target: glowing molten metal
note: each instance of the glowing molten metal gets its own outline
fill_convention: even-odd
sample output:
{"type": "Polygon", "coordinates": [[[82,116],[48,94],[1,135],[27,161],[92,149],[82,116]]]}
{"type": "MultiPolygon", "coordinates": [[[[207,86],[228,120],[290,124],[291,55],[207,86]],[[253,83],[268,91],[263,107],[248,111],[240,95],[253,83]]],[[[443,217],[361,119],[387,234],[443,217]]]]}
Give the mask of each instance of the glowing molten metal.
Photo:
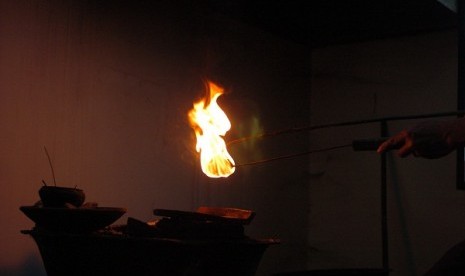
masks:
{"type": "Polygon", "coordinates": [[[193,108],[188,113],[191,125],[195,132],[197,140],[196,149],[200,154],[201,167],[203,172],[208,176],[213,178],[226,177],[235,172],[234,161],[227,150],[225,141],[222,138],[231,127],[231,124],[227,116],[216,102],[219,96],[223,94],[223,89],[212,82],[208,82],[209,95],[197,102],[193,103],[193,108]]]}

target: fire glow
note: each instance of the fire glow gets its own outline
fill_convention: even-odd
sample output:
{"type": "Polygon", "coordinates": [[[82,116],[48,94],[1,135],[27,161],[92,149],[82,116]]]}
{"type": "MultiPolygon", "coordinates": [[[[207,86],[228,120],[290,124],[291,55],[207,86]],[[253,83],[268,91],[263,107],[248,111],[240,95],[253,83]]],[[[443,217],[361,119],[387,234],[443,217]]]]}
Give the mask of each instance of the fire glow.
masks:
{"type": "Polygon", "coordinates": [[[228,130],[231,128],[231,124],[226,114],[220,107],[217,102],[218,97],[223,94],[223,88],[217,85],[212,82],[208,81],[207,86],[207,96],[199,101],[194,103],[192,108],[188,114],[191,125],[195,132],[197,140],[196,149],[200,154],[200,159],[202,171],[209,177],[213,178],[226,177],[235,172],[235,164],[233,159],[227,151],[226,144],[223,138],[228,130]]]}

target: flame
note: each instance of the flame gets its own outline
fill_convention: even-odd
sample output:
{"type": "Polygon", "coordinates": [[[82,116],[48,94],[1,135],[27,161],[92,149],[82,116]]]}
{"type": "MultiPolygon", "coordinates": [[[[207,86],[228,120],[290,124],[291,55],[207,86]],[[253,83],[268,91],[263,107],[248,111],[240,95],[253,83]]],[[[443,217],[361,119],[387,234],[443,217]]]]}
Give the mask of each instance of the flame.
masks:
{"type": "Polygon", "coordinates": [[[225,141],[222,137],[230,130],[231,124],[227,116],[217,103],[217,98],[223,94],[223,88],[208,80],[208,89],[209,95],[199,101],[194,103],[192,108],[188,114],[191,125],[195,132],[197,140],[196,149],[200,154],[200,159],[202,171],[208,176],[212,178],[227,177],[235,172],[235,164],[233,159],[227,150],[225,141]]]}

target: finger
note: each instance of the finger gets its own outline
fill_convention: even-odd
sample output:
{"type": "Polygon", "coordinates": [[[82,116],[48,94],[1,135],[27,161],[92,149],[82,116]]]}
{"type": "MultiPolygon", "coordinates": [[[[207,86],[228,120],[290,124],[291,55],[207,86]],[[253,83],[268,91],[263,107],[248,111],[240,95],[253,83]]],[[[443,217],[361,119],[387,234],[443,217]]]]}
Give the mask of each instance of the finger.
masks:
{"type": "Polygon", "coordinates": [[[404,158],[410,155],[413,155],[414,157],[418,157],[420,156],[419,153],[414,150],[410,148],[406,148],[404,149],[400,149],[397,153],[398,156],[402,158],[404,158]]]}
{"type": "Polygon", "coordinates": [[[411,142],[407,142],[398,150],[397,154],[398,156],[403,158],[409,156],[407,155],[413,154],[414,156],[418,156],[414,153],[416,153],[412,143],[411,142]]]}
{"type": "Polygon", "coordinates": [[[388,150],[390,143],[389,141],[386,141],[382,143],[377,149],[377,153],[381,154],[382,153],[386,152],[388,150]]]}
{"type": "Polygon", "coordinates": [[[392,137],[380,145],[377,150],[378,153],[383,153],[390,150],[395,149],[401,148],[405,143],[407,136],[408,138],[408,133],[404,131],[403,131],[398,134],[392,137]]]}
{"type": "Polygon", "coordinates": [[[377,151],[379,153],[383,153],[390,150],[395,148],[398,143],[397,139],[391,138],[381,144],[378,148],[377,151]]]}

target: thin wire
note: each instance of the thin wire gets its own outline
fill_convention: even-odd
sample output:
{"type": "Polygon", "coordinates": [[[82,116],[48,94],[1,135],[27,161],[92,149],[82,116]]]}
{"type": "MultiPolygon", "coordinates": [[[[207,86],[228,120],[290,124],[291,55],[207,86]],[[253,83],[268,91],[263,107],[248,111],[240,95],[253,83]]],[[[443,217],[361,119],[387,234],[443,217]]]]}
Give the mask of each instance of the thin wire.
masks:
{"type": "Polygon", "coordinates": [[[385,121],[392,121],[412,119],[417,119],[439,117],[444,117],[461,115],[465,114],[465,110],[459,110],[457,111],[436,113],[426,114],[413,115],[401,116],[395,116],[385,117],[370,119],[351,121],[336,123],[323,124],[319,125],[298,127],[284,129],[272,132],[267,132],[257,135],[244,137],[227,142],[228,146],[239,143],[249,140],[253,139],[257,139],[285,134],[305,131],[309,131],[326,128],[335,127],[355,125],[362,124],[373,123],[385,121]]]}
{"type": "MultiPolygon", "coordinates": [[[[56,185],[56,180],[54,171],[50,156],[48,152],[46,147],[44,145],[44,148],[47,158],[48,159],[51,170],[54,183],[55,187],[56,185]]],[[[45,186],[47,186],[46,184],[45,186]]]]}
{"type": "Polygon", "coordinates": [[[239,164],[235,165],[235,167],[239,167],[255,165],[266,163],[279,160],[286,159],[290,159],[298,157],[315,153],[328,151],[338,149],[350,147],[352,147],[352,144],[344,144],[346,145],[341,145],[325,148],[302,152],[299,153],[282,156],[266,159],[261,160],[252,162],[239,164]]]}

